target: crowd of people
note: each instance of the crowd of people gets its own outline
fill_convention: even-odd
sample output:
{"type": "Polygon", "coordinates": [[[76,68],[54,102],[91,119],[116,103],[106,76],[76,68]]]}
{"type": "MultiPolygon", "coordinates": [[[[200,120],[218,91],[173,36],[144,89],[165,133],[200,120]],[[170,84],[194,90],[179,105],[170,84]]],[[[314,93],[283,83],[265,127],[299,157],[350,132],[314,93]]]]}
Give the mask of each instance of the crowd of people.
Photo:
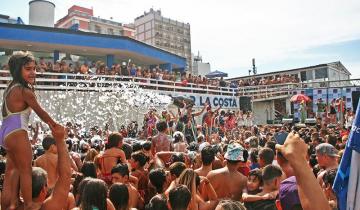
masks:
{"type": "Polygon", "coordinates": [[[35,59],[29,53],[19,53],[12,56],[9,61],[10,73],[13,79],[4,93],[2,112],[3,119],[0,131],[1,155],[0,165],[1,181],[1,209],[37,209],[124,210],[134,209],[163,210],[204,210],[208,209],[225,210],[271,210],[312,209],[317,210],[338,209],[337,198],[331,188],[351,129],[338,122],[331,126],[324,121],[313,125],[296,125],[286,124],[280,127],[269,125],[258,126],[251,123],[252,113],[226,112],[219,107],[215,108],[205,104],[201,111],[194,113],[192,105],[183,101],[176,114],[164,109],[159,115],[152,109],[144,118],[144,125],[141,129],[136,121],[115,131],[109,131],[109,125],[94,126],[87,132],[78,124],[70,122],[63,126],[54,121],[39,105],[34,94],[35,72],[35,59]],[[39,123],[28,132],[29,116],[32,109],[47,126],[39,123]],[[197,125],[195,119],[202,117],[202,124],[197,125]]]}
{"type": "MultiPolygon", "coordinates": [[[[136,77],[141,78],[145,78],[144,82],[150,83],[150,79],[164,82],[169,81],[176,82],[183,86],[193,85],[195,87],[204,87],[209,86],[226,88],[224,87],[232,88],[236,88],[248,86],[267,85],[289,83],[298,83],[299,79],[294,76],[284,74],[259,78],[241,79],[241,80],[229,82],[221,78],[216,78],[210,79],[204,76],[199,75],[197,76],[190,73],[178,73],[165,69],[161,69],[159,65],[153,68],[139,66],[130,62],[124,62],[112,65],[110,68],[101,61],[90,63],[70,62],[63,60],[54,62],[48,61],[42,57],[38,60],[36,68],[38,72],[42,73],[46,72],[59,73],[64,73],[88,75],[106,75],[110,76],[112,75],[136,77]]],[[[5,70],[9,69],[9,65],[3,65],[1,69],[5,70]]],[[[53,79],[59,78],[63,78],[63,76],[52,76],[53,79]]]]}

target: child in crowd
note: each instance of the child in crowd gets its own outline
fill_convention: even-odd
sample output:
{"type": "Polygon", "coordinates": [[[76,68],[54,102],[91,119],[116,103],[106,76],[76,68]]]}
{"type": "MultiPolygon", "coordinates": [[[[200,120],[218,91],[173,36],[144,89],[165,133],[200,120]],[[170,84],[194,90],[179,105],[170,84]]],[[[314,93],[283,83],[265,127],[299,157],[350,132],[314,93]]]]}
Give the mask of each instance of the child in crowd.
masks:
{"type": "Polygon", "coordinates": [[[3,99],[2,114],[3,120],[0,132],[0,145],[6,149],[8,154],[7,169],[6,168],[2,205],[6,205],[11,203],[10,208],[15,208],[17,204],[19,196],[16,186],[19,184],[24,202],[25,209],[29,209],[32,204],[32,180],[31,176],[32,168],[31,169],[32,153],[31,144],[27,132],[28,130],[29,118],[32,109],[52,130],[56,126],[56,122],[42,108],[38,103],[34,92],[34,88],[36,75],[36,66],[35,59],[32,54],[25,52],[19,52],[10,57],[8,64],[10,69],[10,73],[13,79],[4,92],[3,99]],[[18,182],[13,180],[19,180],[18,182]]]}
{"type": "MultiPolygon", "coordinates": [[[[276,203],[275,205],[275,200],[277,196],[280,185],[282,173],[281,169],[277,166],[273,165],[266,165],[262,170],[262,174],[263,186],[262,191],[252,196],[254,197],[248,196],[247,198],[245,195],[245,207],[249,210],[263,209],[266,210],[277,210],[276,203]]],[[[255,186],[257,184],[253,184],[255,185],[253,189],[250,188],[250,190],[256,190],[255,186]]],[[[251,182],[250,185],[251,187],[251,182]]]]}
{"type": "Polygon", "coordinates": [[[247,185],[246,190],[245,188],[242,195],[242,199],[245,203],[247,202],[251,202],[255,201],[260,200],[263,198],[255,195],[261,192],[261,188],[263,183],[262,176],[262,171],[259,169],[255,169],[250,171],[248,177],[247,181],[247,185]]]}

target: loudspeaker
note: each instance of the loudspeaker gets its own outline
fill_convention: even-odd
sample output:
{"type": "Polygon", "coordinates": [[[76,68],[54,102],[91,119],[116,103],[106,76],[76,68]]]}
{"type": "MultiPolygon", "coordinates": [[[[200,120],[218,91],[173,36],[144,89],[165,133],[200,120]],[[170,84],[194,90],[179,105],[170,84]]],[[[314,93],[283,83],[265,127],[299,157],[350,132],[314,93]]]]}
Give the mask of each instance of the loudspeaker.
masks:
{"type": "Polygon", "coordinates": [[[244,111],[242,112],[252,111],[251,102],[251,97],[245,96],[240,96],[239,100],[239,104],[240,110],[244,111]]]}
{"type": "Polygon", "coordinates": [[[355,113],[357,108],[360,95],[360,91],[352,91],[352,100],[353,110],[355,113]]]}

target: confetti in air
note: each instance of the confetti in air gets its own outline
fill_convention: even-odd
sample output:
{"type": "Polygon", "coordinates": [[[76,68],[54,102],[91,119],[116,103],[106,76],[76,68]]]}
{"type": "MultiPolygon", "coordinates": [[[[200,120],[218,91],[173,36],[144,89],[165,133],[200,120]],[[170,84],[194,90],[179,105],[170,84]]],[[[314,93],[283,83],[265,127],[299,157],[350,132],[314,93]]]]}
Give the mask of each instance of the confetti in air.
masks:
{"type": "MultiPolygon", "coordinates": [[[[42,91],[35,91],[38,96],[38,100],[42,107],[56,120],[62,124],[69,122],[76,123],[88,128],[95,125],[104,125],[108,123],[111,129],[118,129],[121,125],[131,121],[135,121],[142,122],[144,114],[152,107],[156,107],[161,110],[171,103],[171,97],[160,94],[154,91],[143,89],[131,82],[127,83],[118,84],[100,83],[96,83],[101,87],[96,87],[89,85],[79,84],[68,90],[55,91],[51,90],[42,91]],[[86,90],[88,87],[91,91],[86,90]]],[[[31,122],[38,122],[41,120],[33,113],[31,122]]]]}

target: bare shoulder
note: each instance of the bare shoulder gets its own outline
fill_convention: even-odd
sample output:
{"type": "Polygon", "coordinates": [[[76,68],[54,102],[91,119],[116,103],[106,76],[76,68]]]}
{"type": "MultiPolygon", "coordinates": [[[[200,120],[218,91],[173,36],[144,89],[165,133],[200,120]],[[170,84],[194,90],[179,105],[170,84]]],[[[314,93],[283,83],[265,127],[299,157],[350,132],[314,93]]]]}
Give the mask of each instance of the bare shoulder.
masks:
{"type": "Polygon", "coordinates": [[[223,174],[224,172],[224,168],[219,168],[221,169],[212,170],[208,173],[207,178],[209,179],[213,179],[211,178],[217,177],[223,174]]]}

